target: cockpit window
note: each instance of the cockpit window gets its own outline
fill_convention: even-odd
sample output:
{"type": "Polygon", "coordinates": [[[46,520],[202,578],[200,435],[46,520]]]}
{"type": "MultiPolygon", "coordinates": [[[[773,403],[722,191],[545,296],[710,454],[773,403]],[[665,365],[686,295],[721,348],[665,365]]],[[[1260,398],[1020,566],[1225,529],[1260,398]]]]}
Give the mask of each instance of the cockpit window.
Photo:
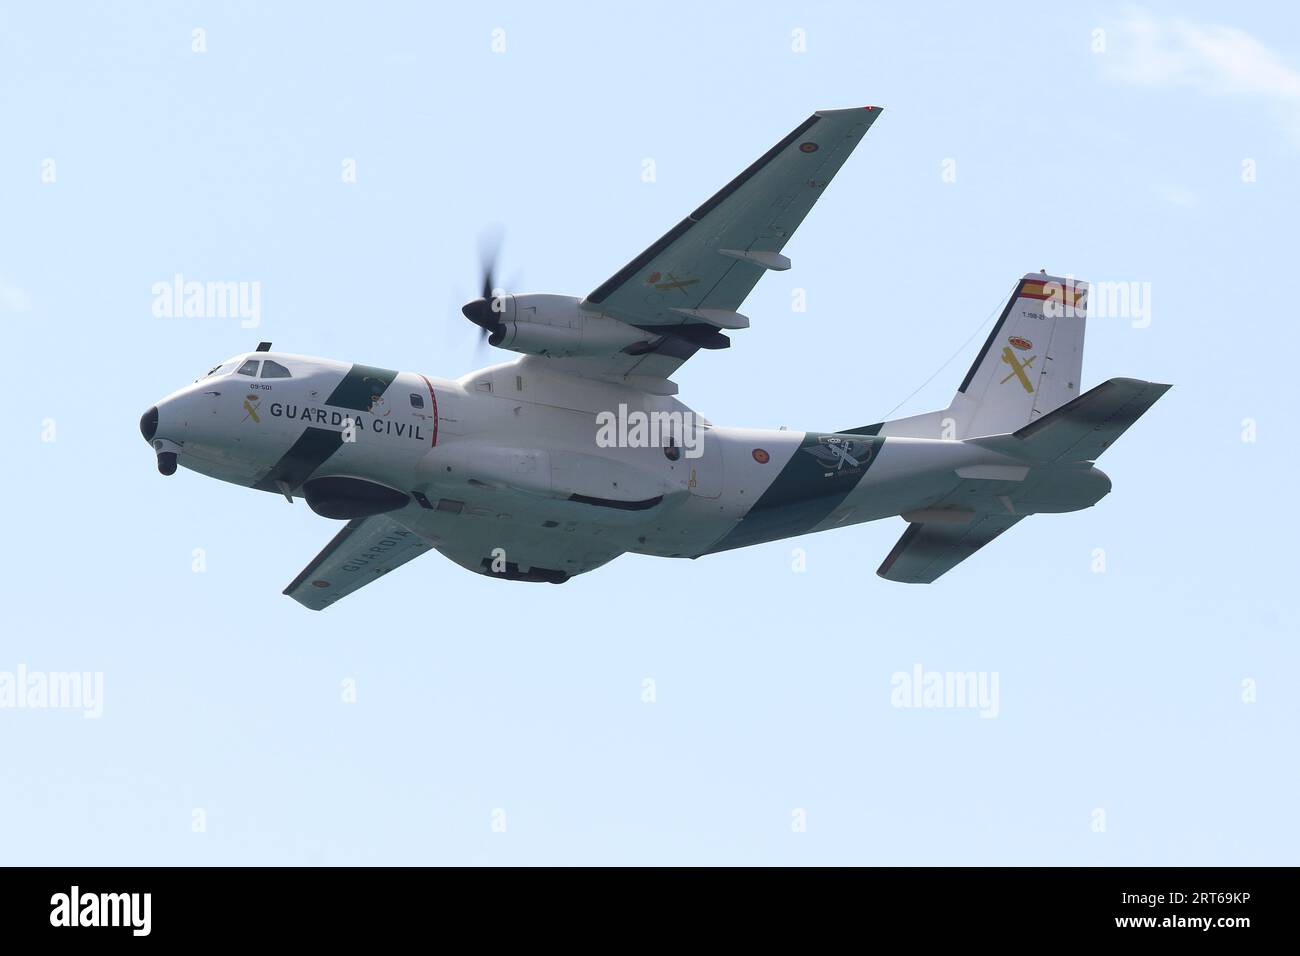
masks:
{"type": "Polygon", "coordinates": [[[202,377],[205,378],[229,373],[233,368],[234,363],[228,360],[212,368],[202,377]]]}
{"type": "Polygon", "coordinates": [[[261,378],[288,378],[292,376],[290,372],[284,365],[272,360],[266,360],[263,365],[261,378]]]}
{"type": "Polygon", "coordinates": [[[238,374],[256,377],[258,372],[258,368],[260,363],[258,360],[247,360],[238,370],[238,374]]]}

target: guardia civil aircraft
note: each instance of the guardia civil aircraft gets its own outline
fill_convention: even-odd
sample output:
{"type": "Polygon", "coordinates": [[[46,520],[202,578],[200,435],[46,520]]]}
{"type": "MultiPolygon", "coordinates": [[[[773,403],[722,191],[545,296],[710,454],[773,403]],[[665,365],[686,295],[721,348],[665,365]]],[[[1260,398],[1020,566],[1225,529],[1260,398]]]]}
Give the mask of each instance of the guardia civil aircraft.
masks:
{"type": "Polygon", "coordinates": [[[781,250],[882,111],[870,107],[816,112],[648,248],[585,296],[503,293],[485,269],[483,295],[462,308],[493,345],[522,356],[454,379],[274,351],[268,342],[230,359],[147,409],[140,426],[166,476],[179,467],[306,504],[318,514],[347,523],[283,593],[317,611],[432,549],[471,571],[505,580],[562,583],[628,552],[689,559],[895,515],[909,524],[877,573],[892,582],[930,583],[1029,515],[1088,509],[1109,492],[1112,484],[1093,462],[1170,387],[1122,377],[1082,390],[1081,371],[1088,284],[1039,272],[1020,278],[947,409],[825,433],[726,427],[712,424],[677,399],[672,374],[699,351],[728,348],[731,334],[751,324],[738,309],[764,273],[791,268],[781,250]]]}

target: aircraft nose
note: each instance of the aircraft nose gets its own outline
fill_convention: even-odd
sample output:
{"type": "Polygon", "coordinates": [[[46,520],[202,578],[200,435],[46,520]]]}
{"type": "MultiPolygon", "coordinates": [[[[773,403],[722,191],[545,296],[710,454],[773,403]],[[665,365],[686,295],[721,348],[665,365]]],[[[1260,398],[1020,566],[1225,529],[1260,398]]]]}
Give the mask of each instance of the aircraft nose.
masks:
{"type": "Polygon", "coordinates": [[[140,430],[146,442],[152,443],[157,430],[159,418],[159,411],[157,406],[151,406],[142,416],[140,420],[140,430]]]}
{"type": "Polygon", "coordinates": [[[156,405],[151,407],[141,416],[140,429],[143,436],[156,453],[158,470],[164,475],[172,475],[177,471],[179,446],[169,438],[159,438],[157,434],[160,420],[160,407],[156,405]]]}

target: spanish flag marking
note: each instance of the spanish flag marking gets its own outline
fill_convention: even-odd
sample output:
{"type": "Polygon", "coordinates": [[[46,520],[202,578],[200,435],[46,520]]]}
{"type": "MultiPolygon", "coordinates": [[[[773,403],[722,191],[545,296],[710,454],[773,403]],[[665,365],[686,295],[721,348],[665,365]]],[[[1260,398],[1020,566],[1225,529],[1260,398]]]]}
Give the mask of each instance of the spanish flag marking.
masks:
{"type": "Polygon", "coordinates": [[[1078,307],[1082,306],[1086,297],[1086,288],[1052,281],[1034,281],[1030,280],[1024,282],[1018,297],[1043,300],[1054,299],[1062,304],[1078,307]]]}

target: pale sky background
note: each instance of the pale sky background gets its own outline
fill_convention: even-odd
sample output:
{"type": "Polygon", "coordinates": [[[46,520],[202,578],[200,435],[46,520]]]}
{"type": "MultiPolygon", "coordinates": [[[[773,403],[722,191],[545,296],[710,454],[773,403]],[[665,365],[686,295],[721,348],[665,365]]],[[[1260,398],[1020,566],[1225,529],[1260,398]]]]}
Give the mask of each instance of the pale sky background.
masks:
{"type": "MultiPolygon", "coordinates": [[[[0,864],[432,863],[1295,864],[1300,847],[1295,562],[1296,219],[1300,196],[1300,15],[1274,4],[1072,5],[662,3],[611,10],[536,4],[3,4],[0,8],[0,315],[10,366],[27,368],[9,404],[0,669],[103,671],[105,713],[0,710],[0,864]],[[586,294],[816,109],[872,104],[887,109],[786,250],[795,268],[765,278],[743,309],[754,321],[727,352],[701,353],[676,375],[683,399],[718,423],[834,430],[878,420],[951,357],[1027,270],[1151,284],[1152,324],[1097,319],[1088,328],[1085,386],[1122,374],[1176,385],[1101,461],[1115,491],[1087,512],[1030,519],[931,587],[888,584],[873,573],[905,526],[900,518],[687,562],[629,556],[560,587],[487,580],[432,553],[318,615],[279,593],[338,529],[305,507],[185,472],[162,478],[136,424],[147,406],[222,359],[269,338],[278,349],[453,377],[509,353],[480,356],[458,305],[474,295],[478,236],[505,226],[504,270],[514,289],[586,294]],[[153,317],[151,286],[180,272],[191,279],[261,282],[263,323],[153,317]],[[891,707],[891,674],[924,668],[999,673],[1000,715],[891,707]],[[808,312],[791,311],[793,289],[807,289],[808,312]],[[357,160],[358,183],[340,182],[346,158],[357,160]],[[191,52],[193,29],[206,29],[207,53],[191,52]],[[193,549],[206,549],[207,573],[191,572],[193,549]],[[340,702],[343,680],[356,681],[357,703],[340,702]],[[806,549],[806,572],[791,571],[793,547],[806,549]]],[[[945,406],[980,343],[975,340],[895,417],[945,406]]]]}

